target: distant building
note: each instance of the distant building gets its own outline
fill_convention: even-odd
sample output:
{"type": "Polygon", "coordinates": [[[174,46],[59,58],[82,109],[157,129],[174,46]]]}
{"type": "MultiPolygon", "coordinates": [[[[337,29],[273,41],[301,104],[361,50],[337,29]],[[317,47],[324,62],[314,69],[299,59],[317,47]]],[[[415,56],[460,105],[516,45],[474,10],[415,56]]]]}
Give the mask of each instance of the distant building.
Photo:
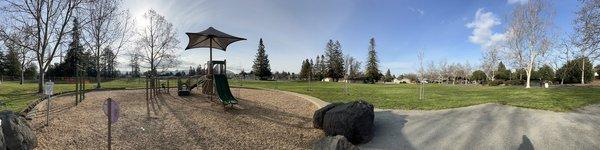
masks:
{"type": "Polygon", "coordinates": [[[412,85],[413,81],[411,79],[405,78],[401,78],[403,79],[395,79],[394,78],[393,83],[397,84],[404,83],[411,83],[412,85]]]}
{"type": "Polygon", "coordinates": [[[334,82],[334,79],[332,78],[327,77],[327,78],[322,79],[322,81],[327,82],[334,82]]]}

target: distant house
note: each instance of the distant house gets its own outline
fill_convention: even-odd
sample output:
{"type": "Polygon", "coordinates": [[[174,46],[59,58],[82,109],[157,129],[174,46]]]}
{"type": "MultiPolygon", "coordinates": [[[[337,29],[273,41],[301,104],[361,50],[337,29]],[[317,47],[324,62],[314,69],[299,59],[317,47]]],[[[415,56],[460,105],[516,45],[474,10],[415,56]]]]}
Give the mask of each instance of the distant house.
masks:
{"type": "Polygon", "coordinates": [[[329,77],[322,79],[322,81],[327,82],[334,82],[334,79],[329,77]]]}
{"type": "Polygon", "coordinates": [[[343,79],[338,82],[351,83],[362,83],[363,81],[364,80],[354,79],[343,79]]]}
{"type": "Polygon", "coordinates": [[[406,78],[401,78],[403,79],[395,79],[394,78],[393,83],[397,84],[404,83],[412,83],[414,82],[410,79],[406,78]]]}

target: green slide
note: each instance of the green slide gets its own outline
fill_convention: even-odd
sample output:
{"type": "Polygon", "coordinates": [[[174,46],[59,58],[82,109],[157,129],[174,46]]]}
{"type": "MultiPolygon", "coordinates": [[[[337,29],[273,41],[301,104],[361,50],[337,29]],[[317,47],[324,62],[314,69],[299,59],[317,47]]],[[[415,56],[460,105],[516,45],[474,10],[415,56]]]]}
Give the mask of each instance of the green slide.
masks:
{"type": "Polygon", "coordinates": [[[232,94],[229,87],[226,75],[221,75],[215,74],[213,80],[214,78],[214,85],[216,89],[216,92],[219,98],[224,105],[235,104],[238,102],[232,94]]]}

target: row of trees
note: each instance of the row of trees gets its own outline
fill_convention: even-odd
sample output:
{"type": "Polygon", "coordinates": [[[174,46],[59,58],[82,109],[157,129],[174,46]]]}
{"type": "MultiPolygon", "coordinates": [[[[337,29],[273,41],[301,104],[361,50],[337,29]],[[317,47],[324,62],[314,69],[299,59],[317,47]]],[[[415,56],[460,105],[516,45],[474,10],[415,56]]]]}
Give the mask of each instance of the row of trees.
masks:
{"type": "Polygon", "coordinates": [[[4,76],[15,77],[20,77],[20,81],[21,85],[24,81],[23,78],[32,78],[36,76],[37,74],[37,69],[35,65],[30,62],[22,62],[20,57],[23,56],[19,54],[19,50],[11,46],[8,46],[5,50],[0,49],[0,78],[5,79],[6,77],[4,76]]]}
{"type": "Polygon", "coordinates": [[[80,0],[17,0],[0,3],[0,17],[3,21],[0,25],[0,40],[10,53],[16,53],[19,65],[10,70],[20,70],[22,78],[27,75],[27,70],[35,69],[30,64],[35,63],[38,75],[38,92],[42,92],[42,84],[46,76],[73,76],[77,66],[85,70],[88,75],[96,76],[97,88],[100,88],[101,76],[114,77],[120,72],[116,70],[118,64],[116,60],[127,49],[133,49],[125,53],[130,57],[130,66],[132,70],[128,75],[139,76],[141,67],[149,69],[151,75],[158,75],[160,71],[165,71],[180,64],[174,51],[179,42],[175,36],[176,32],[172,24],[154,10],[149,10],[144,16],[145,26],[134,28],[134,23],[127,10],[120,9],[123,0],[96,0],[92,1],[80,0]],[[57,64],[56,57],[61,59],[57,64]],[[63,60],[64,51],[66,55],[63,60]]]}
{"type": "Polygon", "coordinates": [[[499,61],[503,60],[517,70],[524,70],[525,82],[526,88],[530,88],[530,81],[535,72],[536,68],[552,68],[560,73],[561,82],[573,80],[565,77],[572,77],[575,73],[566,74],[565,72],[575,69],[579,71],[579,83],[584,84],[590,82],[593,75],[590,68],[593,63],[587,63],[600,57],[598,42],[600,43],[600,12],[600,0],[580,0],[581,4],[580,8],[576,13],[576,17],[574,21],[574,26],[575,32],[566,39],[555,39],[554,33],[552,29],[554,10],[549,2],[545,0],[532,0],[525,4],[516,6],[508,17],[509,23],[504,34],[505,38],[501,43],[483,47],[482,68],[488,79],[493,81],[496,77],[497,65],[499,61]],[[572,64],[574,60],[579,60],[579,65],[572,64]]]}
{"type": "MultiPolygon", "coordinates": [[[[111,51],[114,57],[104,57],[105,62],[114,62],[118,54],[128,41],[132,28],[127,11],[122,11],[118,9],[121,3],[121,0],[97,0],[93,1],[77,0],[18,0],[4,2],[0,7],[0,11],[3,21],[0,25],[0,38],[9,49],[16,49],[20,52],[20,56],[21,67],[25,67],[27,63],[35,62],[38,70],[38,92],[42,92],[42,84],[49,68],[53,68],[53,73],[59,74],[73,64],[53,64],[55,58],[62,57],[66,47],[73,48],[73,46],[79,46],[86,47],[93,56],[90,60],[95,60],[95,71],[100,72],[101,68],[101,50],[111,51]],[[73,37],[69,43],[67,34],[80,29],[83,32],[77,37],[73,37]],[[82,25],[75,30],[69,30],[69,26],[77,26],[75,23],[71,24],[76,18],[80,19],[82,25]],[[72,45],[74,41],[79,41],[80,39],[84,44],[72,45]]],[[[105,66],[105,70],[110,70],[114,65],[105,66]]],[[[99,80],[100,74],[101,73],[96,73],[99,80]]],[[[105,55],[112,55],[106,52],[105,55]]],[[[82,57],[78,55],[73,57],[82,57]]]]}
{"type": "MultiPolygon", "coordinates": [[[[384,76],[379,69],[379,63],[375,47],[375,39],[371,38],[369,43],[367,63],[365,67],[366,68],[364,72],[361,71],[361,62],[349,55],[343,56],[341,43],[338,41],[329,40],[325,47],[325,55],[317,55],[315,61],[308,59],[303,60],[300,71],[299,76],[302,79],[310,79],[321,80],[325,78],[330,78],[337,82],[340,79],[344,78],[350,80],[363,80],[366,82],[373,83],[381,80],[384,76]]],[[[388,68],[384,80],[390,82],[393,78],[388,68]]]]}

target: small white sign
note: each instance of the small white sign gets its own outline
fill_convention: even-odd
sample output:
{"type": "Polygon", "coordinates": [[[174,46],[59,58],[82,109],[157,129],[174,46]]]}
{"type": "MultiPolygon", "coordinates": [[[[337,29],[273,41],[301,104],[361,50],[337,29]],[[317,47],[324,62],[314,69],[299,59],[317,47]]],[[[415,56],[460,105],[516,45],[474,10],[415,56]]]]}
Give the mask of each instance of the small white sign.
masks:
{"type": "Polygon", "coordinates": [[[53,94],[53,90],[54,82],[50,81],[51,82],[46,82],[45,84],[44,91],[45,95],[51,95],[53,94]]]}

